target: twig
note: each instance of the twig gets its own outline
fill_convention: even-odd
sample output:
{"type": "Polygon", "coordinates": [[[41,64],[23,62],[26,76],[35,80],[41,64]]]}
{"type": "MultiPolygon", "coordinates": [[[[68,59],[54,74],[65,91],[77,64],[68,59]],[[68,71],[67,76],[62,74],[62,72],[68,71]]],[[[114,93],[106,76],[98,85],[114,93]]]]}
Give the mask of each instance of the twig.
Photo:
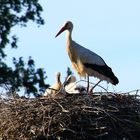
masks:
{"type": "Polygon", "coordinates": [[[51,99],[56,103],[57,103],[60,108],[61,106],[62,112],[69,112],[69,110],[64,109],[64,107],[58,102],[54,99],[51,99]]]}
{"type": "MultiPolygon", "coordinates": [[[[106,91],[108,94],[108,92],[109,91],[100,85],[96,85],[106,91]]],[[[76,84],[80,82],[88,82],[85,80],[80,80],[74,83],[76,83],[76,84]]],[[[95,83],[89,82],[90,84],[95,85],[95,83]]]]}
{"type": "Polygon", "coordinates": [[[104,132],[104,133],[94,136],[94,138],[97,138],[102,137],[109,134],[107,133],[109,132],[104,132]]]}

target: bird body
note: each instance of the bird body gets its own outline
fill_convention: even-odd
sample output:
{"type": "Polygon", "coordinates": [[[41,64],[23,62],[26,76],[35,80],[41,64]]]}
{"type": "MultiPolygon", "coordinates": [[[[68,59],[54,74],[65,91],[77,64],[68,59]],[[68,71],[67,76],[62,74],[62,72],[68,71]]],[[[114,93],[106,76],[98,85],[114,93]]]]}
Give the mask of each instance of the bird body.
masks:
{"type": "Polygon", "coordinates": [[[98,55],[83,47],[74,41],[72,41],[71,45],[72,43],[71,47],[68,48],[70,49],[67,49],[69,57],[70,57],[73,67],[74,67],[80,76],[86,76],[87,72],[89,76],[93,76],[92,73],[92,71],[85,66],[86,63],[98,65],[102,66],[106,64],[105,63],[103,59],[98,55]],[[73,54],[75,55],[72,55],[73,54]]]}
{"type": "Polygon", "coordinates": [[[85,93],[86,92],[86,88],[85,87],[81,85],[76,83],[76,77],[72,75],[68,76],[68,78],[66,80],[66,84],[65,82],[64,88],[65,92],[69,94],[74,94],[85,93]]]}
{"type": "Polygon", "coordinates": [[[55,96],[58,91],[59,93],[59,91],[61,88],[62,84],[61,83],[60,76],[60,72],[56,73],[56,80],[54,84],[48,88],[46,90],[43,96],[47,96],[54,97],[55,96]]]}
{"type": "Polygon", "coordinates": [[[56,37],[64,31],[66,30],[66,49],[68,53],[70,59],[73,67],[80,76],[84,77],[89,76],[93,76],[99,78],[101,80],[106,80],[108,82],[113,84],[114,85],[118,84],[118,79],[114,74],[111,69],[100,56],[86,48],[85,48],[74,41],[72,39],[72,35],[73,25],[71,21],[69,21],[65,23],[65,24],[57,34],[56,37]]]}

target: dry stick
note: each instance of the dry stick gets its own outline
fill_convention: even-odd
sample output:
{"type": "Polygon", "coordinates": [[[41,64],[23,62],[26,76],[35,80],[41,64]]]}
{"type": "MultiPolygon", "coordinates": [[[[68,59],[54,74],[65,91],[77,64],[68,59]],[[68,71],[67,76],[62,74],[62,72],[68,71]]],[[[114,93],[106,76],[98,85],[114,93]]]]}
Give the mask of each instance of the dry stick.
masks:
{"type": "Polygon", "coordinates": [[[111,114],[111,115],[106,111],[103,109],[99,107],[98,106],[97,110],[100,109],[98,110],[103,112],[112,119],[112,120],[117,121],[115,117],[111,114]]]}
{"type": "Polygon", "coordinates": [[[135,100],[137,96],[138,98],[138,93],[140,90],[137,89],[136,91],[135,98],[135,100]]]}
{"type": "Polygon", "coordinates": [[[108,113],[109,111],[112,112],[119,112],[119,109],[117,107],[110,105],[107,106],[115,109],[114,110],[112,109],[107,109],[108,113]]]}
{"type": "Polygon", "coordinates": [[[114,122],[118,121],[117,120],[117,118],[113,115],[111,113],[111,116],[108,112],[101,108],[98,109],[103,112],[110,118],[112,118],[110,120],[112,124],[114,127],[115,129],[115,125],[116,126],[114,122]]]}
{"type": "MultiPolygon", "coordinates": [[[[46,135],[45,130],[45,128],[43,124],[45,123],[45,118],[44,120],[45,116],[45,110],[43,111],[43,115],[42,126],[41,126],[43,133],[43,135],[46,135]]],[[[41,103],[41,106],[43,106],[43,109],[44,107],[41,103]]]]}
{"type": "Polygon", "coordinates": [[[61,106],[62,112],[69,112],[69,110],[64,109],[64,107],[58,102],[54,99],[51,99],[56,103],[57,103],[60,108],[61,106]]]}
{"type": "Polygon", "coordinates": [[[50,136],[50,128],[52,120],[52,116],[48,123],[48,127],[47,136],[50,136]]]}
{"type": "Polygon", "coordinates": [[[106,135],[108,135],[108,132],[105,132],[96,136],[93,137],[98,138],[100,137],[100,138],[106,135]]]}
{"type": "MultiPolygon", "coordinates": [[[[108,94],[108,90],[107,90],[103,87],[100,85],[96,85],[106,91],[108,94]]],[[[74,83],[76,84],[82,81],[84,82],[88,82],[84,80],[80,80],[74,83]]],[[[90,84],[95,85],[94,83],[90,82],[89,81],[90,84]]]]}
{"type": "Polygon", "coordinates": [[[138,90],[134,90],[124,93],[127,94],[128,94],[132,92],[136,92],[136,95],[140,90],[140,89],[136,89],[138,90]]]}
{"type": "Polygon", "coordinates": [[[65,130],[72,132],[73,134],[77,134],[76,133],[74,130],[67,128],[63,128],[51,134],[51,136],[52,136],[62,131],[67,131],[65,130]]]}
{"type": "Polygon", "coordinates": [[[96,86],[98,86],[98,84],[103,80],[98,81],[92,88],[91,88],[89,92],[91,93],[96,86]]]}
{"type": "Polygon", "coordinates": [[[136,92],[136,96],[140,90],[140,89],[137,89],[136,92]]]}

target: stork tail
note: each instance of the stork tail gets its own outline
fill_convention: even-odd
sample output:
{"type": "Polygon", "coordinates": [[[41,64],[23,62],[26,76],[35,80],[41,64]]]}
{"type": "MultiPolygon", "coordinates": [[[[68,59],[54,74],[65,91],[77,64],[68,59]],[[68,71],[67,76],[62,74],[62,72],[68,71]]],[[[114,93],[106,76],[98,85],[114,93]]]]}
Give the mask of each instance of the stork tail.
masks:
{"type": "MultiPolygon", "coordinates": [[[[97,72],[103,76],[104,76],[110,79],[110,82],[114,85],[118,84],[119,82],[118,78],[116,77],[112,71],[112,70],[109,66],[105,65],[100,66],[102,65],[92,64],[85,63],[84,66],[93,70],[97,72]]],[[[101,78],[99,77],[98,77],[99,79],[101,78]]],[[[105,80],[104,78],[103,80],[105,80]]]]}

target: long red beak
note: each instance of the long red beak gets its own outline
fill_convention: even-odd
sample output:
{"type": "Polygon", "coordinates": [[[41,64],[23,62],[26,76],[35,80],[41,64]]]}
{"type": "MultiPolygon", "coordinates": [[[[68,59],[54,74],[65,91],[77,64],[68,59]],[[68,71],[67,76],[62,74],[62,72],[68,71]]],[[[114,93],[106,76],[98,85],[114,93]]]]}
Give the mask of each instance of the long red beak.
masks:
{"type": "Polygon", "coordinates": [[[62,33],[62,32],[66,30],[65,26],[64,28],[63,26],[58,33],[57,33],[55,37],[56,37],[62,33]]]}

